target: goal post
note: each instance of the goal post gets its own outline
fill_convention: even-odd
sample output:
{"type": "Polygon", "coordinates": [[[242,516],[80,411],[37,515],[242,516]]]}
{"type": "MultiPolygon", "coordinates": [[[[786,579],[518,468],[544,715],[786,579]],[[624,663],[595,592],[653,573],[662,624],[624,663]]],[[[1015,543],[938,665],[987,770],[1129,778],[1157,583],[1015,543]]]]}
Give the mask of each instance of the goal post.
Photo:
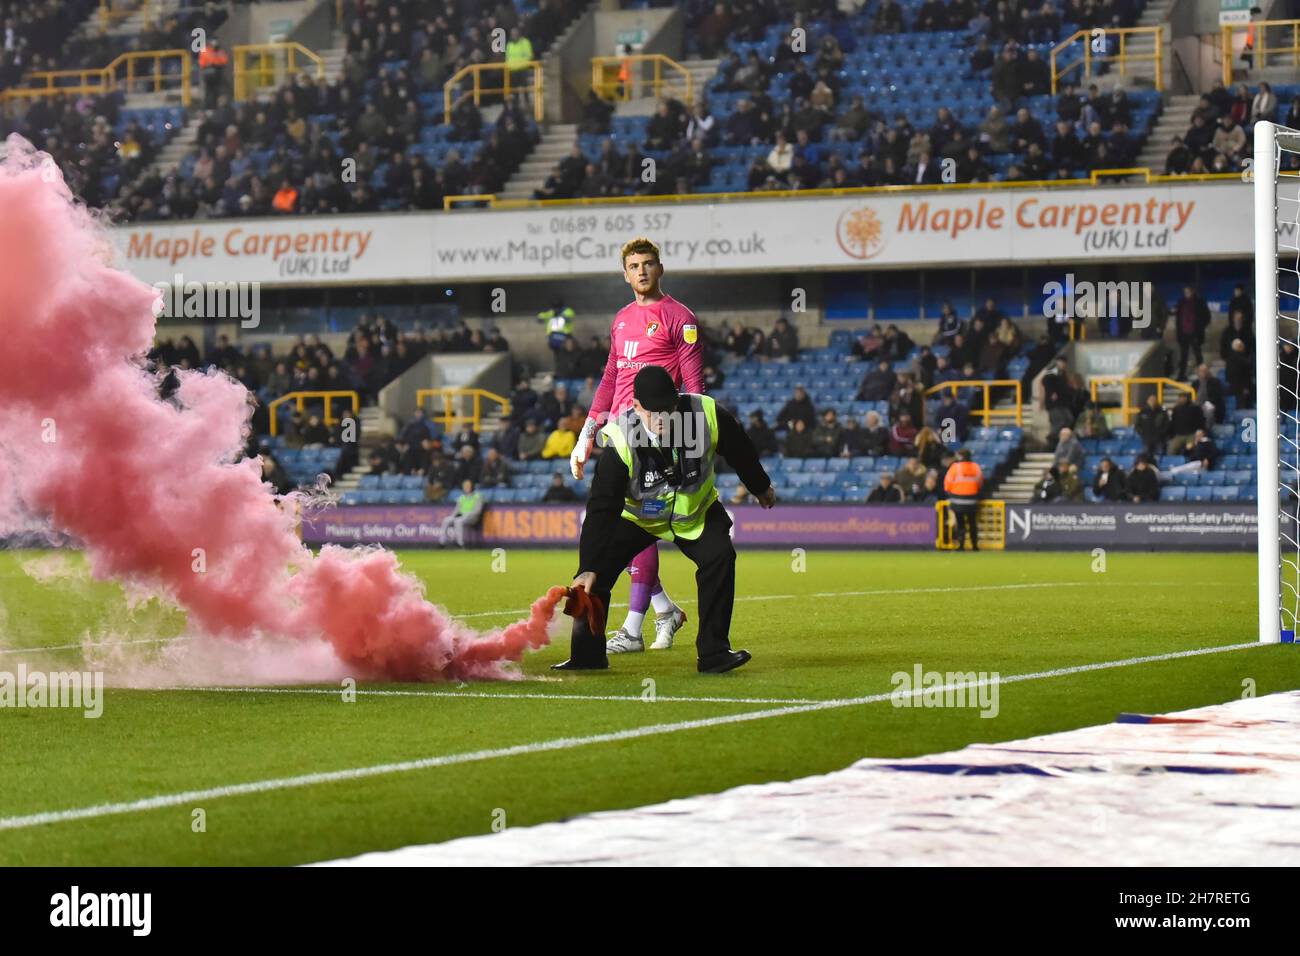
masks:
{"type": "Polygon", "coordinates": [[[1300,179],[1295,172],[1300,154],[1300,132],[1261,120],[1254,126],[1253,161],[1255,296],[1257,497],[1258,507],[1258,625],[1260,642],[1294,641],[1300,607],[1300,533],[1297,529],[1297,480],[1300,476],[1296,454],[1300,447],[1300,423],[1297,419],[1296,364],[1288,364],[1284,374],[1279,374],[1282,362],[1295,363],[1295,358],[1284,359],[1281,349],[1284,342],[1300,342],[1300,298],[1297,294],[1300,263],[1300,179]],[[1294,224],[1292,229],[1279,236],[1279,222],[1294,224]]]}

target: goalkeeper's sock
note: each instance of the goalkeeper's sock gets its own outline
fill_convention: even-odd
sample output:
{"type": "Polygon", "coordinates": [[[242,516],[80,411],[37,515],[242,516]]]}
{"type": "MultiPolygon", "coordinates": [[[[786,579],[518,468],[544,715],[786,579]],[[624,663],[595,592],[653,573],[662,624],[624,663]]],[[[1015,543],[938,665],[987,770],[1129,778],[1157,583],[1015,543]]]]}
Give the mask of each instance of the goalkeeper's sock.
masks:
{"type": "Polygon", "coordinates": [[[651,595],[651,602],[656,614],[664,614],[677,609],[677,606],[662,588],[651,595]]]}
{"type": "Polygon", "coordinates": [[[627,615],[622,629],[634,637],[640,637],[645,615],[644,611],[639,612],[635,611],[630,611],[627,615]]]}

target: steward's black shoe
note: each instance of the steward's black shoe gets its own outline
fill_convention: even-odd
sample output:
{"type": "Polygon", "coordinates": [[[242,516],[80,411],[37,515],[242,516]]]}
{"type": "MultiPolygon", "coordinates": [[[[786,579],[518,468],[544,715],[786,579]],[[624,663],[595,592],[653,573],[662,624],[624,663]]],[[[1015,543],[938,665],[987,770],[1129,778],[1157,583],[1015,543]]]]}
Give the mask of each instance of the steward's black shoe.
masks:
{"type": "Polygon", "coordinates": [[[551,669],[558,670],[592,670],[609,669],[609,664],[607,659],[599,662],[577,663],[570,659],[560,663],[551,665],[551,669]]]}
{"type": "Polygon", "coordinates": [[[738,668],[751,660],[751,654],[745,650],[731,650],[703,658],[697,659],[697,670],[701,673],[723,673],[738,668]]]}

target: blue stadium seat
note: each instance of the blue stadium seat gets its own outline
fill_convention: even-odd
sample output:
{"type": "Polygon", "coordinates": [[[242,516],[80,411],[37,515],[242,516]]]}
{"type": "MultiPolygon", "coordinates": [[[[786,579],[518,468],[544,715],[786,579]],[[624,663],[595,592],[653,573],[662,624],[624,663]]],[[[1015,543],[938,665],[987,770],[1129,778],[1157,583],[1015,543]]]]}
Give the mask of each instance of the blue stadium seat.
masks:
{"type": "Polygon", "coordinates": [[[1209,502],[1213,500],[1213,488],[1205,486],[1188,486],[1186,490],[1188,502],[1209,502]]]}
{"type": "Polygon", "coordinates": [[[1161,488],[1160,497],[1160,501],[1185,501],[1187,497],[1187,487],[1178,485],[1168,485],[1161,488]]]}

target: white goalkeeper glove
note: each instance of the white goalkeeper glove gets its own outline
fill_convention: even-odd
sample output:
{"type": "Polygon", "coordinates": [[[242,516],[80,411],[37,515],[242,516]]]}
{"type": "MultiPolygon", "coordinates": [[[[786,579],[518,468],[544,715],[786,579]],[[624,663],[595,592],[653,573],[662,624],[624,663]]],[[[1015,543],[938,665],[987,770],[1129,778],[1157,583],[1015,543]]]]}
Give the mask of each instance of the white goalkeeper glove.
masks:
{"type": "Polygon", "coordinates": [[[570,459],[570,466],[573,477],[580,481],[583,477],[585,462],[587,461],[596,432],[596,424],[593,419],[587,418],[579,435],[570,459]]]}

